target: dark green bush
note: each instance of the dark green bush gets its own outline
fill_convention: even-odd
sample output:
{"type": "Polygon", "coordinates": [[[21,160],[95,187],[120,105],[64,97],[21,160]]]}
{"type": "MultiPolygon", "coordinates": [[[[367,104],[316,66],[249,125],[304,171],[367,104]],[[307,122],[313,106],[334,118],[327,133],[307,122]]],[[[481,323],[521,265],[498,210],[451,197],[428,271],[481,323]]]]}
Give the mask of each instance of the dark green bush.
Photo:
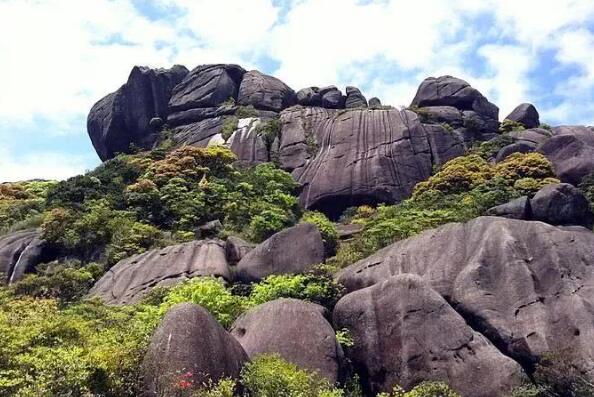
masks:
{"type": "Polygon", "coordinates": [[[338,232],[335,226],[323,213],[319,212],[312,211],[308,211],[303,214],[300,222],[306,222],[311,223],[317,226],[321,233],[327,253],[333,255],[336,249],[338,241],[338,232]]]}

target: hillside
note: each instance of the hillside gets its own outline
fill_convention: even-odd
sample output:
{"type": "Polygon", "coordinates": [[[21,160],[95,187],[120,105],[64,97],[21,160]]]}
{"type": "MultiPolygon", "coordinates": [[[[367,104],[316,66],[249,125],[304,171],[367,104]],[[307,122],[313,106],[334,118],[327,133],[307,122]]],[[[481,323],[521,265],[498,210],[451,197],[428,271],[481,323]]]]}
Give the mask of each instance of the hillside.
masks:
{"type": "Polygon", "coordinates": [[[424,79],[407,109],[397,109],[365,97],[357,87],[309,87],[296,91],[274,77],[236,65],[214,64],[188,69],[178,64],[170,69],[133,68],[125,85],[96,102],[88,116],[88,134],[103,164],[88,173],[62,181],[30,181],[0,184],[0,396],[171,396],[444,397],[578,397],[594,395],[594,127],[541,125],[536,107],[522,103],[500,123],[499,109],[469,83],[451,76],[424,79]]]}

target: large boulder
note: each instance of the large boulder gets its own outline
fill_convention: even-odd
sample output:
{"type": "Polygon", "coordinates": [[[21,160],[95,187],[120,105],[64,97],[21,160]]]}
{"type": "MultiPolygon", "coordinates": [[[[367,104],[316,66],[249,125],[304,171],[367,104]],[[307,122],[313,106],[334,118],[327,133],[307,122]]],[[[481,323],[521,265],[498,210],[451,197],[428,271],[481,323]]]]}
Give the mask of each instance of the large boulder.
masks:
{"type": "Polygon", "coordinates": [[[299,90],[296,95],[297,103],[303,106],[310,106],[314,107],[321,106],[322,102],[322,97],[320,93],[320,89],[317,87],[310,87],[299,90]]]}
{"type": "Polygon", "coordinates": [[[54,259],[52,251],[46,242],[41,239],[39,230],[25,230],[8,234],[0,238],[0,274],[2,272],[4,281],[9,284],[19,280],[27,273],[33,272],[38,264],[54,259]]]}
{"type": "Polygon", "coordinates": [[[549,352],[560,352],[575,357],[575,362],[586,370],[591,378],[594,374],[594,312],[594,271],[594,233],[584,228],[566,227],[562,228],[538,222],[491,217],[480,217],[466,223],[452,223],[391,245],[341,271],[337,278],[350,292],[380,283],[395,275],[406,273],[419,275],[450,303],[479,331],[495,344],[503,353],[521,363],[529,371],[542,354],[549,352]]]}
{"type": "Polygon", "coordinates": [[[580,225],[592,230],[594,222],[594,217],[588,200],[580,190],[570,184],[562,183],[556,184],[548,185],[539,190],[530,201],[530,205],[532,210],[533,219],[556,225],[580,225]]]}
{"type": "Polygon", "coordinates": [[[347,355],[358,370],[368,395],[380,392],[390,392],[394,386],[399,385],[408,389],[425,380],[445,381],[464,397],[498,397],[510,392],[513,387],[519,385],[522,378],[522,369],[516,362],[502,354],[494,345],[476,331],[449,305],[447,301],[418,276],[405,274],[389,278],[371,287],[348,294],[337,303],[334,312],[335,327],[349,330],[355,342],[353,347],[347,348],[347,355]]]}
{"type": "Polygon", "coordinates": [[[153,335],[142,365],[144,392],[145,397],[160,397],[177,395],[180,389],[191,391],[211,383],[215,383],[224,378],[238,379],[243,365],[248,361],[248,357],[241,346],[216,320],[208,311],[197,305],[190,303],[182,303],[170,308],[153,335]]]}
{"type": "Polygon", "coordinates": [[[516,142],[505,146],[499,150],[495,158],[495,162],[498,163],[504,160],[512,154],[515,153],[530,153],[536,149],[536,145],[524,142],[516,142]]]}
{"type": "Polygon", "coordinates": [[[343,109],[345,106],[345,97],[342,93],[337,87],[333,86],[328,86],[326,87],[320,88],[319,93],[322,99],[321,106],[326,108],[333,109],[343,109]]]}
{"type": "Polygon", "coordinates": [[[549,140],[553,134],[550,131],[542,128],[531,128],[533,129],[519,130],[510,132],[509,135],[513,138],[519,143],[524,143],[531,144],[535,146],[542,144],[549,140]]]}
{"type": "Polygon", "coordinates": [[[234,236],[227,237],[225,244],[225,249],[226,257],[229,263],[233,265],[237,264],[242,258],[254,248],[254,245],[238,237],[234,236]]]}
{"type": "Polygon", "coordinates": [[[537,150],[546,156],[552,163],[556,173],[560,178],[562,182],[570,183],[576,185],[580,183],[583,177],[588,175],[594,172],[594,127],[578,126],[561,126],[553,129],[553,136],[545,142],[539,146],[537,150]]]}
{"type": "Polygon", "coordinates": [[[346,93],[345,108],[359,108],[369,106],[366,99],[358,88],[350,86],[346,86],[346,93]]]}
{"type": "Polygon", "coordinates": [[[514,121],[522,124],[528,128],[535,128],[540,125],[539,114],[534,105],[528,103],[524,103],[517,106],[505,119],[514,121]]]}
{"type": "Polygon", "coordinates": [[[376,97],[373,97],[369,99],[369,101],[368,106],[371,108],[378,108],[382,107],[382,104],[380,99],[376,97]]]}
{"type": "Polygon", "coordinates": [[[527,196],[523,196],[506,203],[491,208],[487,211],[487,215],[492,216],[498,216],[512,219],[527,220],[532,220],[532,211],[530,203],[530,200],[527,196]]]}
{"type": "Polygon", "coordinates": [[[92,107],[87,120],[87,129],[93,145],[99,156],[103,161],[113,157],[118,153],[126,153],[132,144],[140,148],[149,149],[158,139],[158,131],[149,122],[156,117],[163,119],[167,117],[168,104],[173,88],[187,75],[188,71],[184,66],[176,65],[169,69],[152,69],[147,67],[135,66],[130,73],[127,83],[115,92],[108,95],[99,101],[92,107]]]}
{"type": "Polygon", "coordinates": [[[297,101],[295,93],[293,90],[280,80],[274,77],[266,75],[256,70],[252,70],[245,74],[239,88],[238,99],[238,103],[243,106],[252,105],[258,109],[274,111],[279,112],[285,108],[294,105],[297,101]]]}
{"type": "Polygon", "coordinates": [[[339,381],[343,355],[342,349],[336,339],[335,333],[332,327],[324,317],[325,309],[319,305],[299,300],[282,298],[258,306],[239,317],[232,326],[230,332],[237,339],[251,359],[262,354],[278,354],[284,359],[300,367],[315,371],[326,378],[332,383],[339,381]]]}
{"type": "Polygon", "coordinates": [[[208,64],[199,66],[192,70],[175,88],[169,101],[169,106],[170,112],[182,111],[194,108],[202,108],[217,107],[229,99],[237,99],[238,91],[242,78],[245,73],[244,69],[237,65],[219,64],[208,64]]]}
{"type": "Polygon", "coordinates": [[[321,234],[315,225],[308,223],[302,223],[284,230],[275,234],[257,246],[241,259],[237,265],[237,276],[242,280],[247,282],[260,280],[272,274],[293,274],[302,273],[308,270],[314,265],[322,263],[324,259],[324,244],[321,234]]]}
{"type": "Polygon", "coordinates": [[[464,153],[464,147],[461,137],[454,133],[450,133],[440,125],[424,125],[415,112],[394,110],[371,110],[365,109],[340,112],[314,129],[316,146],[315,154],[304,166],[294,170],[293,175],[304,187],[300,197],[301,204],[306,208],[321,210],[333,218],[337,218],[348,207],[365,204],[395,203],[409,197],[417,183],[426,179],[431,175],[433,167],[464,153]]]}
{"type": "Polygon", "coordinates": [[[170,286],[190,278],[201,276],[215,276],[230,281],[232,277],[226,257],[225,242],[218,240],[201,240],[171,246],[161,249],[156,249],[124,259],[111,268],[102,278],[97,281],[91,290],[89,294],[100,297],[104,302],[111,304],[126,304],[135,303],[142,299],[152,288],[159,286],[170,286]]]}

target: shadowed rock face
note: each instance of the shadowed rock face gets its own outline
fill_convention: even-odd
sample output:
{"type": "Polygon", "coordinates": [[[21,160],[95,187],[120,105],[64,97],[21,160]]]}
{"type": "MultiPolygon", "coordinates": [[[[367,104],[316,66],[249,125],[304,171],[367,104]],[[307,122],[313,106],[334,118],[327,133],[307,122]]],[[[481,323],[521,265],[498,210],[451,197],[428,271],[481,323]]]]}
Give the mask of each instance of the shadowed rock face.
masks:
{"type": "Polygon", "coordinates": [[[157,131],[148,124],[155,116],[166,120],[168,103],[172,90],[184,77],[189,72],[185,67],[177,65],[169,69],[151,69],[147,67],[133,67],[127,82],[115,92],[106,96],[94,105],[89,114],[87,121],[87,127],[92,143],[100,158],[104,160],[114,157],[116,153],[124,153],[128,151],[131,143],[141,148],[147,149],[151,148],[158,138],[157,131]]]}
{"type": "Polygon", "coordinates": [[[299,366],[317,372],[333,383],[338,382],[343,358],[343,354],[332,327],[324,317],[325,309],[319,305],[294,299],[287,299],[283,298],[262,304],[247,312],[238,318],[231,328],[231,334],[237,339],[251,359],[261,354],[279,354],[282,358],[299,366]]]}
{"type": "Polygon", "coordinates": [[[546,186],[539,190],[530,201],[533,219],[549,223],[555,225],[581,225],[591,230],[594,222],[594,216],[587,199],[581,191],[572,185],[561,183],[546,186]]]}
{"type": "Polygon", "coordinates": [[[587,369],[591,378],[594,374],[594,311],[594,274],[592,270],[594,263],[594,233],[582,227],[560,228],[543,223],[488,217],[480,217],[466,223],[452,223],[391,245],[339,272],[338,279],[350,292],[380,283],[395,275],[407,273],[419,275],[466,318],[468,322],[507,355],[514,358],[528,370],[539,356],[546,352],[564,352],[575,358],[575,362],[587,369]]]}
{"type": "Polygon", "coordinates": [[[6,235],[0,238],[0,270],[5,282],[9,284],[19,280],[27,273],[32,272],[38,264],[48,261],[53,260],[54,256],[44,240],[40,239],[40,232],[37,230],[25,230],[6,235]]]}
{"type": "Polygon", "coordinates": [[[326,120],[314,130],[318,151],[302,168],[293,172],[294,176],[304,187],[300,197],[301,204],[306,208],[321,210],[335,219],[345,208],[356,205],[398,202],[410,196],[415,184],[429,177],[433,167],[463,153],[463,143],[455,134],[449,134],[440,126],[435,125],[429,126],[422,124],[415,113],[408,111],[393,110],[355,110],[337,113],[335,117],[326,120]]]}
{"type": "Polygon", "coordinates": [[[360,374],[369,395],[374,395],[379,392],[390,392],[396,383],[408,389],[425,380],[445,381],[465,397],[500,397],[521,383],[522,369],[517,363],[499,352],[495,346],[468,325],[465,321],[443,298],[418,276],[405,274],[389,278],[371,287],[356,291],[343,297],[337,304],[334,311],[334,321],[337,329],[345,328],[350,331],[355,342],[353,347],[347,349],[347,354],[360,374]]]}
{"type": "Polygon", "coordinates": [[[231,275],[225,251],[225,242],[218,240],[202,240],[171,246],[158,250],[152,250],[120,261],[107,272],[102,278],[97,281],[90,292],[91,295],[99,296],[104,302],[112,304],[125,304],[136,303],[148,293],[154,287],[172,285],[193,277],[202,276],[215,276],[230,281],[231,275]]]}
{"type": "Polygon", "coordinates": [[[144,397],[157,397],[178,395],[179,391],[178,383],[184,380],[192,384],[191,388],[195,389],[211,381],[215,384],[222,378],[238,379],[243,365],[248,361],[248,357],[241,346],[216,320],[206,309],[191,303],[183,303],[174,306],[169,310],[154,333],[144,359],[142,368],[143,372],[144,397]]]}
{"type": "Polygon", "coordinates": [[[594,171],[594,128],[583,126],[561,126],[553,129],[553,136],[537,148],[538,151],[546,156],[553,164],[556,173],[563,182],[570,183],[576,185],[580,183],[583,177],[588,175],[594,171]]]}
{"type": "Polygon", "coordinates": [[[535,128],[540,125],[539,114],[534,105],[527,103],[523,103],[515,108],[506,118],[506,119],[518,122],[522,124],[528,128],[535,128]]]}
{"type": "Polygon", "coordinates": [[[271,274],[293,274],[302,273],[308,270],[314,265],[322,263],[325,259],[323,238],[315,225],[308,223],[302,223],[275,234],[257,246],[241,259],[237,265],[237,277],[241,280],[247,282],[258,281],[271,274]]]}

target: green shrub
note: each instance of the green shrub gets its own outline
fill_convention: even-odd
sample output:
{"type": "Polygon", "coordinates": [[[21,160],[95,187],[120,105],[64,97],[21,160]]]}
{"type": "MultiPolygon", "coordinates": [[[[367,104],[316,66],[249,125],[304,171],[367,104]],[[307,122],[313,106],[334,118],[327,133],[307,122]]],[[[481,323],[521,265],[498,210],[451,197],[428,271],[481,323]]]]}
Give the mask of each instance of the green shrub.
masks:
{"type": "Polygon", "coordinates": [[[282,123],[279,119],[275,118],[275,119],[266,120],[261,124],[257,127],[258,134],[261,135],[268,149],[270,149],[274,141],[280,137],[282,127],[282,123]]]}
{"type": "Polygon", "coordinates": [[[210,277],[199,277],[178,285],[172,288],[165,298],[160,308],[160,313],[163,314],[173,305],[184,302],[191,302],[200,305],[206,309],[225,327],[229,327],[236,318],[247,309],[248,305],[245,298],[233,295],[231,291],[227,288],[222,280],[210,277]]]}
{"type": "Polygon", "coordinates": [[[237,129],[238,125],[238,118],[233,116],[228,118],[224,121],[220,134],[226,143],[232,135],[237,129]]]}
{"type": "Polygon", "coordinates": [[[292,396],[307,397],[326,397],[335,396],[339,397],[343,394],[334,388],[326,379],[319,375],[299,368],[294,364],[286,362],[277,355],[262,355],[257,357],[250,363],[244,366],[241,375],[241,382],[247,390],[251,396],[266,397],[292,396]]]}
{"type": "Polygon", "coordinates": [[[308,211],[303,214],[300,222],[306,222],[311,223],[317,226],[321,233],[327,253],[331,255],[335,253],[338,241],[338,232],[335,226],[323,213],[319,212],[312,211],[308,211]]]}
{"type": "Polygon", "coordinates": [[[107,262],[108,266],[112,266],[121,260],[133,255],[145,252],[150,249],[155,247],[162,238],[162,234],[160,230],[153,226],[137,222],[126,222],[114,231],[107,249],[107,262]]]}
{"type": "Polygon", "coordinates": [[[506,133],[514,131],[518,131],[525,130],[525,126],[522,123],[508,119],[506,119],[500,124],[499,131],[501,134],[506,133]]]}
{"type": "Polygon", "coordinates": [[[455,158],[446,163],[441,170],[427,180],[416,185],[413,197],[429,190],[436,190],[448,194],[460,193],[468,191],[490,179],[493,175],[493,171],[489,164],[484,159],[477,155],[469,155],[455,158]]]}
{"type": "Polygon", "coordinates": [[[504,135],[499,135],[489,141],[483,142],[477,147],[473,148],[472,152],[482,157],[483,159],[488,160],[495,157],[500,150],[504,147],[511,144],[515,141],[512,137],[506,134],[502,134],[504,135]]]}
{"type": "Polygon", "coordinates": [[[249,301],[251,305],[257,305],[280,298],[292,298],[310,301],[327,307],[331,309],[344,293],[343,288],[332,279],[331,275],[325,273],[321,271],[306,274],[290,275],[272,275],[267,277],[262,281],[254,285],[249,296],[249,301]]]}
{"type": "Polygon", "coordinates": [[[555,174],[551,163],[543,154],[533,152],[524,154],[520,153],[514,153],[509,156],[503,161],[497,164],[494,169],[495,176],[499,176],[511,183],[523,178],[532,178],[536,179],[555,178],[555,174]]]}
{"type": "Polygon", "coordinates": [[[453,390],[446,384],[442,382],[423,382],[406,393],[401,387],[397,386],[394,389],[391,394],[385,393],[381,393],[376,396],[379,397],[460,397],[460,395],[453,390]]]}
{"type": "Polygon", "coordinates": [[[259,113],[257,109],[252,105],[248,105],[246,106],[239,106],[235,114],[237,118],[245,118],[258,117],[259,113]]]}

